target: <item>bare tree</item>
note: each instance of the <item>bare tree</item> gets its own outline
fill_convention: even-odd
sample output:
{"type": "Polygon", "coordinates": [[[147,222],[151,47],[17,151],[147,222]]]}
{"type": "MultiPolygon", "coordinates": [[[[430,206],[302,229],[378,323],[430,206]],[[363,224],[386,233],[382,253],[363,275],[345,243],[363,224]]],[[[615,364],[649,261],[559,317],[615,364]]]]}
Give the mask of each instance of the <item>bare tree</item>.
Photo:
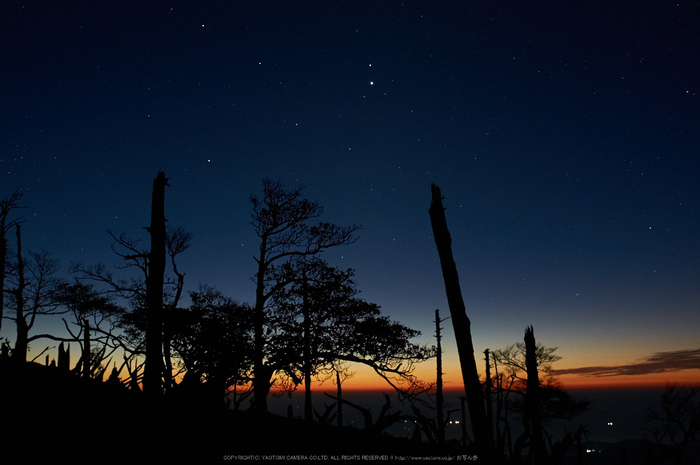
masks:
{"type": "Polygon", "coordinates": [[[151,215],[151,225],[147,229],[151,238],[151,246],[148,258],[148,272],[146,278],[146,302],[147,313],[146,336],[146,364],[144,368],[144,393],[155,396],[162,393],[164,368],[163,357],[163,299],[164,277],[166,265],[166,223],[164,207],[165,188],[168,184],[168,180],[163,172],[158,172],[153,184],[151,215]]]}
{"type": "Polygon", "coordinates": [[[80,264],[73,265],[72,272],[78,274],[80,280],[91,280],[106,285],[106,292],[129,301],[132,311],[123,315],[121,323],[125,335],[121,340],[126,350],[133,356],[147,356],[151,352],[152,370],[147,362],[144,367],[144,382],[152,384],[148,392],[157,393],[172,386],[172,369],[170,339],[165,321],[166,311],[177,307],[183,291],[185,274],[177,268],[176,257],[190,247],[192,235],[181,228],[166,228],[164,213],[164,192],[168,179],[160,171],[153,182],[154,186],[152,201],[152,225],[146,228],[151,236],[151,249],[144,249],[140,244],[140,240],[131,238],[125,232],[117,236],[112,230],[107,231],[113,239],[112,251],[123,260],[123,265],[114,266],[117,270],[136,269],[138,273],[128,279],[119,279],[103,264],[84,266],[80,264]],[[176,278],[171,279],[164,276],[168,256],[176,278]]]}
{"type": "Polygon", "coordinates": [[[180,271],[177,265],[176,257],[190,247],[192,240],[192,234],[181,227],[176,228],[167,226],[166,231],[166,249],[172,266],[172,270],[176,277],[174,297],[167,305],[168,310],[163,326],[163,349],[165,366],[164,387],[167,393],[173,386],[172,341],[172,333],[168,315],[175,311],[180,301],[184,287],[184,282],[185,274],[180,271]]]}
{"type": "Polygon", "coordinates": [[[439,314],[439,309],[435,309],[435,315],[436,333],[435,335],[437,344],[436,351],[436,404],[437,440],[441,445],[444,442],[445,436],[444,405],[443,390],[442,354],[441,339],[441,328],[440,323],[447,320],[449,317],[441,320],[439,314]]]}
{"type": "Polygon", "coordinates": [[[301,197],[303,186],[293,190],[288,190],[279,182],[266,179],[263,183],[263,198],[251,195],[250,199],[253,206],[252,223],[260,240],[259,252],[255,260],[257,264],[257,271],[255,275],[256,291],[254,314],[254,409],[259,412],[267,412],[267,398],[271,385],[270,380],[274,371],[265,361],[265,354],[267,343],[265,335],[265,311],[268,300],[278,291],[279,286],[266,287],[266,278],[276,263],[294,257],[315,255],[328,248],[353,243],[355,239],[354,234],[359,228],[354,225],[343,227],[328,223],[309,224],[323,213],[323,209],[318,204],[301,197]]]}
{"type": "Polygon", "coordinates": [[[523,421],[526,433],[529,437],[530,445],[529,454],[535,464],[545,463],[547,456],[542,419],[542,408],[543,404],[540,392],[539,374],[536,345],[533,328],[530,326],[525,329],[524,342],[526,351],[525,356],[527,380],[524,402],[524,410],[523,421]]]}
{"type": "Polygon", "coordinates": [[[503,452],[507,438],[510,457],[520,457],[524,448],[529,447],[528,456],[537,463],[547,460],[546,444],[549,444],[549,457],[553,460],[561,454],[576,440],[580,440],[582,428],[577,435],[569,433],[556,444],[545,428],[552,419],[563,419],[570,420],[587,409],[590,401],[586,399],[577,400],[563,389],[554,374],[552,364],[561,359],[555,352],[557,348],[551,348],[535,342],[533,328],[528,327],[523,341],[493,352],[492,359],[496,377],[497,413],[496,418],[498,437],[499,452],[503,452]],[[509,416],[510,411],[520,415],[525,431],[513,444],[510,438],[511,430],[509,416]],[[504,424],[502,434],[500,424],[504,424]]]}
{"type": "MultiPolygon", "coordinates": [[[[74,332],[65,319],[63,319],[66,329],[70,335],[70,339],[60,338],[61,342],[69,342],[73,341],[79,344],[81,348],[81,354],[82,376],[87,379],[94,377],[96,369],[102,361],[113,354],[120,344],[115,343],[116,338],[115,334],[117,319],[123,310],[112,302],[108,296],[104,296],[94,290],[93,286],[75,282],[74,284],[62,283],[56,293],[56,300],[71,312],[74,319],[73,324],[78,327],[78,331],[74,332]],[[102,360],[96,360],[94,354],[100,354],[102,360]]],[[[58,338],[47,335],[51,339],[58,340],[58,338]]]]}
{"type": "Polygon", "coordinates": [[[451,244],[452,240],[448,229],[442,199],[440,188],[433,184],[431,188],[432,198],[429,211],[434,237],[440,260],[447,298],[456,339],[464,386],[475,442],[480,454],[487,459],[493,454],[494,448],[492,428],[488,421],[486,413],[481,385],[477,369],[470,327],[471,323],[467,315],[465,306],[461,291],[456,265],[453,257],[451,244]]]}
{"type": "Polygon", "coordinates": [[[671,460],[675,464],[680,464],[685,456],[688,445],[700,439],[700,389],[680,387],[674,383],[669,383],[661,396],[659,404],[660,409],[650,408],[648,416],[652,423],[649,431],[657,447],[657,452],[659,463],[663,460],[671,460]]]}
{"type": "Polygon", "coordinates": [[[62,281],[55,276],[59,268],[59,261],[51,257],[48,251],[34,252],[29,251],[29,259],[24,258],[22,245],[20,224],[16,224],[17,248],[16,259],[11,270],[10,279],[15,286],[7,291],[12,299],[10,306],[13,311],[17,334],[12,355],[14,361],[21,363],[26,361],[29,343],[45,336],[41,335],[28,336],[34,326],[38,317],[63,313],[55,298],[55,291],[62,281]]]}
{"type": "Polygon", "coordinates": [[[13,210],[20,208],[19,203],[21,199],[22,195],[18,189],[9,197],[0,201],[0,331],[2,327],[5,304],[4,297],[4,288],[6,275],[7,247],[8,242],[6,236],[10,229],[14,226],[22,222],[22,218],[11,219],[10,215],[13,210]]]}

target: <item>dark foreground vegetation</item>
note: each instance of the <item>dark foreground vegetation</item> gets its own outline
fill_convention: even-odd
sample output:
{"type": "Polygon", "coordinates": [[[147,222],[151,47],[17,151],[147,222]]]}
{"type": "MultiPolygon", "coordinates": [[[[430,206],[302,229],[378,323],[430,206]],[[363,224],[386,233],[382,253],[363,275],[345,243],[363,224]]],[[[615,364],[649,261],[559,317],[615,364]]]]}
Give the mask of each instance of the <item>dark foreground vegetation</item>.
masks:
{"type": "MultiPolygon", "coordinates": [[[[434,457],[476,463],[533,463],[524,457],[520,462],[507,457],[480,460],[472,448],[449,442],[440,445],[347,427],[341,428],[268,414],[230,410],[177,390],[155,402],[148,400],[142,392],[133,391],[118,383],[82,379],[73,372],[31,363],[20,367],[0,362],[0,444],[2,463],[100,463],[104,464],[179,463],[218,463],[248,459],[259,461],[268,455],[316,462],[322,456],[366,456],[429,458],[434,457]]],[[[584,443],[580,455],[573,447],[560,463],[602,465],[633,464],[695,464],[700,450],[697,443],[689,441],[679,450],[679,441],[674,447],[664,446],[650,438],[646,440],[628,440],[613,444],[584,443]],[[584,452],[588,447],[597,449],[595,453],[584,452]]],[[[668,388],[660,404],[669,403],[668,396],[678,395],[678,388],[668,388]]],[[[655,430],[660,434],[679,433],[678,428],[655,430]]]]}
{"type": "Polygon", "coordinates": [[[83,379],[53,367],[28,364],[20,368],[5,364],[0,367],[0,395],[2,450],[3,463],[50,463],[67,461],[77,463],[217,463],[232,455],[352,455],[363,454],[425,456],[447,453],[464,454],[465,450],[452,447],[438,449],[433,445],[352,428],[307,423],[299,419],[290,419],[271,414],[261,415],[246,411],[228,410],[176,392],[155,402],[148,401],[143,393],[129,390],[118,384],[83,379]]]}

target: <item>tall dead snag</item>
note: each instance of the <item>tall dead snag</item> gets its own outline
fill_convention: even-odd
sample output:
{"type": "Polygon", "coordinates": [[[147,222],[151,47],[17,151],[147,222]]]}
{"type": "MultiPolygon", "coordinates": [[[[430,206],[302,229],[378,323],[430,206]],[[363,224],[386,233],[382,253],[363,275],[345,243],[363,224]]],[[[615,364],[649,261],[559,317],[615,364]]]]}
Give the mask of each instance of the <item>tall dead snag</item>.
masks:
{"type": "Polygon", "coordinates": [[[2,329],[3,315],[5,306],[4,295],[5,294],[4,287],[6,275],[5,264],[7,260],[7,240],[6,235],[12,227],[23,222],[21,218],[12,220],[8,217],[13,209],[22,208],[18,205],[22,195],[18,189],[8,198],[0,200],[0,330],[2,329]]]}
{"type": "Polygon", "coordinates": [[[487,347],[484,352],[485,358],[485,390],[487,418],[490,426],[494,424],[493,419],[492,393],[493,389],[493,382],[491,377],[490,366],[490,351],[487,347]]]}
{"type": "Polygon", "coordinates": [[[158,172],[153,184],[151,219],[151,225],[147,229],[151,238],[151,248],[148,258],[148,272],[146,283],[147,326],[146,331],[146,364],[144,370],[144,393],[155,395],[162,393],[163,359],[163,339],[162,335],[163,325],[163,298],[164,276],[166,264],[166,232],[164,208],[164,202],[165,188],[168,184],[168,180],[163,172],[158,172]]]}
{"type": "Polygon", "coordinates": [[[29,329],[26,321],[24,312],[25,308],[25,300],[24,291],[27,286],[27,282],[25,278],[25,263],[22,254],[21,231],[20,224],[16,224],[17,250],[17,287],[11,292],[14,296],[15,304],[17,334],[14,349],[12,353],[12,360],[18,363],[25,363],[28,349],[28,333],[29,329]]]}
{"type": "Polygon", "coordinates": [[[526,362],[527,382],[524,404],[524,413],[525,433],[530,435],[530,451],[535,464],[543,464],[548,458],[544,438],[541,414],[540,387],[538,372],[537,350],[533,328],[530,326],[526,328],[524,338],[526,353],[525,358],[526,362]]]}
{"type": "Polygon", "coordinates": [[[437,439],[438,443],[443,444],[445,437],[445,426],[443,410],[444,406],[443,393],[442,350],[441,345],[441,330],[440,323],[445,320],[440,320],[439,309],[435,309],[436,336],[437,345],[436,356],[437,371],[436,388],[436,403],[437,439]]]}
{"type": "Polygon", "coordinates": [[[439,255],[449,308],[453,324],[465,391],[476,447],[483,456],[488,457],[493,454],[493,442],[492,429],[488,422],[485,409],[481,383],[479,379],[470,330],[470,321],[467,315],[460,287],[456,265],[454,261],[451,246],[451,239],[448,229],[440,189],[434,183],[431,187],[432,193],[432,199],[429,211],[434,236],[439,255]]]}

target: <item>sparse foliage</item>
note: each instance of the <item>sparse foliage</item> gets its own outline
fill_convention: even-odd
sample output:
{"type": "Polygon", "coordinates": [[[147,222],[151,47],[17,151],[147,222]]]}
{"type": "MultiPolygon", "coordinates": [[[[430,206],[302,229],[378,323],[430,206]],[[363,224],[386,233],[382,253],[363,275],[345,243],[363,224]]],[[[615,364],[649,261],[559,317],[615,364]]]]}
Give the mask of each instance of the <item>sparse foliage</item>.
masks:
{"type": "Polygon", "coordinates": [[[305,417],[310,420],[312,415],[309,385],[312,377],[328,378],[328,372],[335,372],[343,361],[359,363],[369,366],[403,397],[413,397],[431,388],[413,375],[416,363],[435,356],[434,348],[412,343],[411,339],[418,337],[421,333],[382,316],[378,306],[358,298],[352,270],[342,270],[328,266],[322,259],[293,259],[274,271],[270,285],[279,289],[272,299],[268,312],[271,351],[267,355],[270,365],[288,377],[290,388],[305,381],[306,407],[305,417]],[[280,283],[288,283],[284,288],[280,283]]]}
{"type": "Polygon", "coordinates": [[[62,281],[55,276],[59,268],[59,261],[52,258],[48,251],[34,252],[30,251],[28,260],[23,255],[20,224],[15,224],[17,240],[17,251],[15,259],[11,264],[9,278],[11,288],[5,291],[10,295],[9,307],[16,325],[17,334],[12,355],[13,360],[20,362],[26,361],[30,342],[45,336],[43,335],[28,335],[36,323],[38,317],[58,314],[62,312],[56,300],[55,292],[62,281]]]}
{"type": "MultiPolygon", "coordinates": [[[[122,313],[118,325],[122,331],[118,340],[130,357],[145,355],[146,303],[146,279],[148,275],[148,250],[142,247],[140,239],[131,238],[126,233],[116,234],[110,229],[107,233],[113,238],[111,250],[124,261],[114,267],[116,271],[138,270],[136,273],[125,278],[118,277],[102,263],[93,265],[72,264],[71,272],[77,274],[79,281],[91,281],[101,285],[101,291],[113,298],[124,300],[128,303],[131,311],[122,313]]],[[[171,268],[176,277],[164,277],[163,305],[168,316],[178,306],[183,291],[185,274],[181,272],[177,265],[178,256],[190,247],[193,236],[182,227],[167,227],[166,232],[166,250],[171,268]]],[[[167,390],[171,386],[174,374],[171,359],[169,325],[163,324],[164,361],[166,378],[164,382],[167,390]]]]}
{"type": "Polygon", "coordinates": [[[76,282],[72,284],[63,283],[57,288],[56,299],[58,303],[70,311],[73,317],[72,324],[78,327],[78,331],[74,332],[65,319],[63,320],[72,340],[80,345],[81,351],[82,374],[84,378],[91,378],[95,376],[95,370],[99,364],[95,357],[98,356],[109,363],[108,359],[120,345],[116,341],[115,331],[119,316],[123,313],[123,309],[111,302],[110,298],[97,292],[92,285],[76,282]]]}
{"type": "Polygon", "coordinates": [[[658,459],[671,459],[674,464],[681,463],[689,444],[700,440],[700,388],[693,388],[681,387],[674,383],[669,383],[661,396],[658,407],[649,408],[649,418],[651,425],[647,432],[653,439],[657,447],[658,459]]]}
{"type": "Polygon", "coordinates": [[[255,258],[257,269],[254,279],[256,283],[256,291],[254,313],[254,408],[260,412],[267,412],[267,397],[271,384],[270,380],[276,369],[268,364],[266,357],[269,341],[266,332],[266,309],[269,299],[288,283],[279,283],[273,286],[266,286],[275,264],[283,262],[293,257],[306,257],[318,254],[331,247],[349,244],[355,241],[354,233],[360,228],[354,225],[343,227],[324,222],[310,223],[322,214],[323,210],[318,204],[301,197],[303,186],[289,191],[279,182],[266,179],[263,183],[263,198],[251,195],[250,200],[253,206],[252,223],[255,231],[260,239],[259,254],[255,258]]]}
{"type": "MultiPolygon", "coordinates": [[[[545,427],[554,419],[565,419],[570,420],[588,408],[589,400],[577,400],[564,390],[554,374],[552,364],[562,358],[555,354],[557,347],[547,347],[539,343],[535,343],[533,338],[531,342],[534,355],[534,363],[530,361],[530,366],[536,365],[537,377],[530,373],[530,379],[537,379],[538,387],[533,405],[527,406],[528,379],[527,346],[526,342],[520,342],[492,352],[491,367],[495,375],[495,384],[497,411],[496,416],[497,450],[502,454],[507,445],[510,456],[517,455],[530,438],[522,438],[513,445],[511,435],[511,413],[517,413],[523,421],[531,421],[532,412],[536,413],[538,421],[545,427]]],[[[554,444],[551,437],[544,429],[543,433],[550,447],[554,444]]]]}

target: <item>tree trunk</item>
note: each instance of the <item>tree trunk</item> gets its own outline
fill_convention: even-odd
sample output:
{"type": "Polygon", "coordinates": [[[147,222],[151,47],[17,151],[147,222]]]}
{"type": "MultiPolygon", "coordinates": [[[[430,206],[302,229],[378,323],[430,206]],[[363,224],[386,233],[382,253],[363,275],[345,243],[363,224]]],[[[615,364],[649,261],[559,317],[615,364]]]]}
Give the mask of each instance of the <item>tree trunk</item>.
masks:
{"type": "Polygon", "coordinates": [[[253,398],[252,402],[253,410],[258,413],[267,413],[267,402],[266,398],[270,388],[269,387],[270,379],[268,375],[268,371],[264,364],[264,346],[265,342],[264,333],[265,281],[266,264],[265,261],[265,253],[267,246],[267,237],[263,236],[261,240],[260,251],[260,256],[258,262],[258,270],[256,276],[256,301],[254,317],[254,350],[253,371],[254,375],[253,386],[253,398]]]}
{"type": "Polygon", "coordinates": [[[154,396],[162,394],[163,360],[163,339],[162,335],[163,327],[163,297],[164,275],[166,263],[166,233],[164,207],[165,188],[168,180],[163,172],[159,172],[153,182],[151,221],[149,231],[151,238],[151,249],[148,259],[148,274],[146,282],[147,327],[146,332],[146,364],[144,368],[144,392],[149,395],[154,396]]]}
{"type": "Polygon", "coordinates": [[[337,395],[337,412],[338,426],[341,427],[343,426],[343,421],[342,398],[342,389],[341,385],[340,372],[336,370],[337,395]]]}
{"type": "Polygon", "coordinates": [[[91,373],[90,364],[91,360],[90,351],[90,327],[89,322],[86,318],[83,322],[84,323],[83,327],[84,331],[83,340],[83,379],[91,379],[91,373]]]}
{"type": "Polygon", "coordinates": [[[492,383],[490,367],[490,352],[488,348],[484,350],[485,360],[485,387],[486,409],[487,417],[489,425],[493,426],[493,416],[492,393],[492,383]]]}
{"type": "Polygon", "coordinates": [[[541,404],[538,374],[538,366],[536,352],[536,345],[533,328],[531,326],[525,329],[524,339],[526,350],[526,359],[527,383],[524,408],[526,429],[529,429],[530,437],[530,445],[535,465],[544,464],[548,460],[541,416],[541,404]]]}
{"type": "Polygon", "coordinates": [[[63,342],[60,342],[58,350],[58,358],[57,367],[61,370],[70,371],[70,345],[67,352],[66,349],[65,351],[63,342]]]}
{"type": "Polygon", "coordinates": [[[311,382],[311,369],[312,365],[311,356],[311,332],[310,323],[311,318],[308,297],[306,270],[303,270],[302,282],[303,290],[303,301],[302,305],[303,321],[303,338],[304,354],[303,365],[305,392],[305,406],[304,417],[306,422],[313,423],[313,418],[311,382]]]}
{"type": "MultiPolygon", "coordinates": [[[[163,328],[163,348],[165,365],[164,363],[164,389],[166,393],[170,392],[174,386],[173,373],[173,369],[171,353],[172,347],[172,329],[169,321],[164,321],[163,328]]],[[[184,286],[184,274],[179,272],[175,263],[175,254],[172,255],[173,270],[177,277],[178,281],[176,289],[176,294],[170,308],[172,313],[177,310],[184,286]]],[[[168,320],[167,315],[163,319],[168,320]]]]}
{"type": "Polygon", "coordinates": [[[17,248],[17,263],[18,283],[16,288],[12,291],[15,297],[16,309],[16,326],[17,334],[14,349],[12,353],[12,360],[17,363],[22,363],[26,362],[26,356],[28,348],[28,328],[24,313],[25,302],[24,295],[24,290],[27,284],[25,279],[24,270],[24,262],[22,257],[21,234],[20,224],[16,224],[17,248]]]}
{"type": "Polygon", "coordinates": [[[435,309],[435,313],[436,331],[437,351],[436,361],[437,367],[436,396],[437,431],[438,435],[437,440],[440,445],[444,442],[445,434],[445,427],[443,411],[444,405],[443,396],[442,359],[440,317],[439,316],[439,309],[435,309]]]}
{"type": "Polygon", "coordinates": [[[2,265],[0,268],[0,332],[2,329],[3,318],[4,310],[4,299],[5,289],[4,285],[6,276],[5,266],[7,255],[7,240],[5,236],[5,216],[3,215],[1,219],[0,230],[0,258],[2,265]]]}
{"type": "Polygon", "coordinates": [[[470,330],[470,321],[467,315],[460,287],[456,265],[453,258],[450,235],[447,226],[440,189],[432,184],[432,200],[429,210],[434,237],[439,256],[457,345],[465,391],[476,446],[482,456],[487,459],[493,454],[493,441],[492,430],[489,425],[485,410],[481,384],[479,379],[470,330]]]}
{"type": "Polygon", "coordinates": [[[171,391],[173,387],[173,370],[172,363],[171,354],[172,344],[171,346],[172,337],[170,329],[167,325],[164,324],[163,341],[164,365],[164,391],[167,393],[171,391]]]}

